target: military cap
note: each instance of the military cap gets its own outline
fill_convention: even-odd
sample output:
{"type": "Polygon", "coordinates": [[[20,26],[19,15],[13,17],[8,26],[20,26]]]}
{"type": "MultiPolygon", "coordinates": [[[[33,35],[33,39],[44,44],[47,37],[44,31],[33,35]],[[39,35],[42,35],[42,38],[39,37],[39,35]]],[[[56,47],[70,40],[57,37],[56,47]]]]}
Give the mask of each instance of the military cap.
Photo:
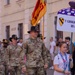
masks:
{"type": "Polygon", "coordinates": [[[9,43],[7,39],[3,39],[3,43],[6,44],[8,44],[9,43]]]}
{"type": "Polygon", "coordinates": [[[18,39],[17,35],[13,34],[12,37],[9,38],[10,41],[12,41],[12,39],[18,40],[16,39],[18,39]]]}
{"type": "Polygon", "coordinates": [[[36,32],[40,32],[39,31],[37,26],[31,26],[30,32],[29,30],[28,33],[32,32],[32,31],[36,32]]]}

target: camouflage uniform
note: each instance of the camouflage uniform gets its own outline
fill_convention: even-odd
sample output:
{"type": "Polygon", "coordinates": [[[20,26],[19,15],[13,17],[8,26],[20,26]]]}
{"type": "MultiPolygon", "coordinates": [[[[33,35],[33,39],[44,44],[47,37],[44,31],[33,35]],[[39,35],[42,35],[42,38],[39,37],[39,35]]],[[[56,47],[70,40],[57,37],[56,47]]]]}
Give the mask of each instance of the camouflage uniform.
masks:
{"type": "Polygon", "coordinates": [[[26,59],[26,64],[25,65],[27,70],[27,74],[30,75],[45,75],[45,71],[44,66],[45,64],[49,64],[49,62],[50,56],[48,51],[41,39],[38,38],[34,39],[30,38],[26,41],[27,42],[23,44],[23,50],[25,51],[26,59]]]}
{"type": "Polygon", "coordinates": [[[0,50],[0,75],[6,75],[6,71],[8,59],[7,50],[7,48],[2,47],[0,50]]]}
{"type": "Polygon", "coordinates": [[[12,45],[9,45],[7,49],[8,49],[9,61],[9,65],[10,69],[8,69],[8,71],[10,74],[11,75],[20,75],[21,73],[21,66],[22,60],[24,57],[24,53],[21,47],[17,45],[16,46],[12,45]]]}

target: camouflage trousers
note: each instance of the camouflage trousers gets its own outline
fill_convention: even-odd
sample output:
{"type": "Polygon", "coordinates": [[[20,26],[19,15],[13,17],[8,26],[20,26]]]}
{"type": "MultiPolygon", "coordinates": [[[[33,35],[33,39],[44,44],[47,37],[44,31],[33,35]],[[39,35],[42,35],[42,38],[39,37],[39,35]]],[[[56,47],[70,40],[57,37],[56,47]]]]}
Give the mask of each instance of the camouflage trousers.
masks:
{"type": "Polygon", "coordinates": [[[25,75],[46,75],[46,72],[43,67],[37,67],[35,68],[27,68],[27,74],[25,75]]]}
{"type": "Polygon", "coordinates": [[[5,69],[4,65],[0,65],[0,75],[5,75],[5,69]]]}
{"type": "Polygon", "coordinates": [[[12,65],[11,70],[8,70],[8,75],[21,75],[21,69],[17,66],[13,66],[12,65]]]}

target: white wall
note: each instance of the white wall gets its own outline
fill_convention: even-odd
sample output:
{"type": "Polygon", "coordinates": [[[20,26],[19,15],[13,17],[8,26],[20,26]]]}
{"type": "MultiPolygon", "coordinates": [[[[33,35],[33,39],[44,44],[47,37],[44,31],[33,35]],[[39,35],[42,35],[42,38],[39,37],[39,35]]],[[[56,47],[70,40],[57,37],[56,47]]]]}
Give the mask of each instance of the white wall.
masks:
{"type": "Polygon", "coordinates": [[[2,27],[1,20],[1,0],[0,1],[0,42],[2,39],[2,35],[1,31],[2,33],[1,28],[2,30],[1,25],[2,27]]]}

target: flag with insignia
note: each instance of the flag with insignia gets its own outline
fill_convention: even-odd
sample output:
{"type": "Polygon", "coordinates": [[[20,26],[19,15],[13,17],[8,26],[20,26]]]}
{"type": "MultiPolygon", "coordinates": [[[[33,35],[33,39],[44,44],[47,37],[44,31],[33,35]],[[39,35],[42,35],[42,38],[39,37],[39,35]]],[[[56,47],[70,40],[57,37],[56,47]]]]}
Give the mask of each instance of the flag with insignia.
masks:
{"type": "Polygon", "coordinates": [[[32,17],[31,22],[32,26],[36,26],[39,20],[43,17],[46,12],[46,0],[37,0],[37,2],[34,10],[32,14],[32,17]]]}

